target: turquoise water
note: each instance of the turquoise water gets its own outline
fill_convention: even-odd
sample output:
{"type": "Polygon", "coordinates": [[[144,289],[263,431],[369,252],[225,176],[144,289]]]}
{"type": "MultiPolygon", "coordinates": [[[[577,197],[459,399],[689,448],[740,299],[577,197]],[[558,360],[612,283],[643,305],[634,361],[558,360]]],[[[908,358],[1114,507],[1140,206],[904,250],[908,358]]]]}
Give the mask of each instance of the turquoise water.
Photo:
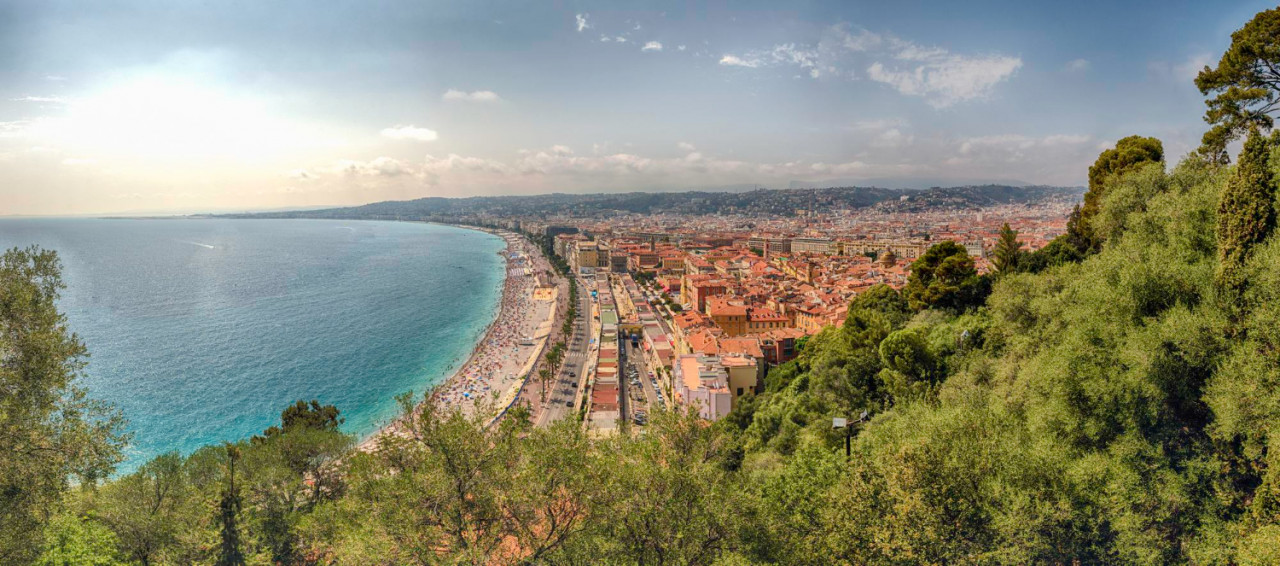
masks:
{"type": "Polygon", "coordinates": [[[122,469],[129,470],[153,456],[173,449],[187,453],[205,444],[244,438],[277,422],[282,408],[300,398],[336,404],[346,419],[345,430],[359,435],[369,432],[396,414],[394,395],[411,390],[419,394],[464,360],[496,311],[503,281],[502,239],[482,232],[415,223],[308,220],[226,220],[4,219],[0,221],[0,247],[38,245],[60,253],[67,288],[59,305],[91,353],[85,383],[93,397],[116,404],[124,413],[135,436],[122,469]]]}

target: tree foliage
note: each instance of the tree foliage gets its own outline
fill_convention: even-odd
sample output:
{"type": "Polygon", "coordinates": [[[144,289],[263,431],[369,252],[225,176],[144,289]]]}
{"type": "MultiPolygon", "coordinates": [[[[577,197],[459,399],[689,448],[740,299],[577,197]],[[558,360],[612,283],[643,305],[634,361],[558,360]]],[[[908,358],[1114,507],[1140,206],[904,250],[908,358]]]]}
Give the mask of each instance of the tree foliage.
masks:
{"type": "Polygon", "coordinates": [[[1025,253],[1022,249],[1022,243],[1017,238],[1019,234],[1006,223],[1001,228],[994,254],[993,265],[998,273],[1009,273],[1017,270],[1025,253]]]}
{"type": "Polygon", "coordinates": [[[0,257],[0,563],[20,564],[32,561],[40,548],[41,524],[59,508],[73,476],[86,483],[106,476],[120,459],[120,449],[125,438],[122,432],[123,421],[117,412],[88,398],[80,382],[86,351],[79,339],[68,330],[65,318],[55,307],[62,285],[59,260],[54,252],[34,248],[9,250],[0,257]]]}
{"type": "Polygon", "coordinates": [[[1280,7],[1259,13],[1240,29],[1233,33],[1231,45],[1214,68],[1206,66],[1198,74],[1194,82],[1203,95],[1215,95],[1205,103],[1208,107],[1204,120],[1213,126],[1203,136],[1201,152],[1215,161],[1226,163],[1227,144],[1254,128],[1269,129],[1273,126],[1272,114],[1280,103],[1280,7]]]}
{"type": "Polygon", "coordinates": [[[1241,271],[1252,249],[1261,242],[1272,232],[1275,222],[1275,202],[1276,186],[1268,162],[1271,151],[1269,142],[1254,128],[1245,143],[1234,171],[1222,189],[1217,210],[1217,235],[1219,263],[1218,280],[1221,286],[1234,289],[1244,284],[1241,271]]]}
{"type": "Polygon", "coordinates": [[[979,304],[983,298],[984,282],[979,279],[972,259],[966,249],[953,241],[947,240],[931,246],[923,255],[912,263],[909,280],[902,292],[912,309],[940,308],[960,311],[979,304]]]}

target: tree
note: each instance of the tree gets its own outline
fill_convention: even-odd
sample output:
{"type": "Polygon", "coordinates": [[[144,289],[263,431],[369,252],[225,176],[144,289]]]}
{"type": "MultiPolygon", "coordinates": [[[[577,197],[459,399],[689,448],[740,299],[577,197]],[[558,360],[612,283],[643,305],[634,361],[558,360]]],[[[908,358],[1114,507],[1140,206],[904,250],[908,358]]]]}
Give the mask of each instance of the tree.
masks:
{"type": "Polygon", "coordinates": [[[911,264],[911,273],[902,293],[913,310],[933,308],[953,310],[964,310],[981,302],[983,284],[978,278],[974,264],[966,249],[953,241],[947,240],[931,246],[923,255],[911,264]]]}
{"type": "Polygon", "coordinates": [[[994,265],[996,271],[1003,274],[1017,270],[1020,261],[1025,254],[1021,249],[1022,243],[1017,238],[1019,234],[1006,223],[1001,228],[994,254],[995,258],[994,265]]]}
{"type": "Polygon", "coordinates": [[[87,485],[107,476],[120,460],[120,450],[127,437],[122,433],[123,419],[118,412],[104,404],[91,400],[78,381],[85,366],[86,347],[67,329],[66,320],[56,307],[62,286],[60,262],[54,252],[33,247],[21,250],[12,249],[0,256],[0,564],[27,564],[35,559],[41,546],[42,524],[57,511],[74,475],[87,485]]]}
{"type": "Polygon", "coordinates": [[[1237,289],[1244,283],[1240,273],[1253,247],[1262,242],[1271,232],[1275,223],[1274,199],[1275,185],[1268,163],[1270,148],[1266,139],[1254,128],[1250,133],[1241,152],[1234,172],[1222,189],[1218,204],[1217,219],[1218,262],[1217,281],[1220,287],[1237,289]]]}
{"type": "Polygon", "coordinates": [[[548,385],[551,381],[552,373],[549,368],[544,367],[544,368],[539,369],[538,374],[541,387],[541,400],[545,403],[548,392],[548,385]]]}
{"type": "Polygon", "coordinates": [[[239,447],[228,442],[225,446],[227,461],[227,485],[219,500],[218,524],[220,541],[216,566],[244,566],[245,562],[242,547],[240,529],[238,523],[242,505],[242,501],[236,482],[236,465],[241,456],[239,447]]]}
{"type": "Polygon", "coordinates": [[[1274,125],[1271,115],[1280,105],[1280,8],[1262,11],[1241,28],[1232,34],[1232,43],[1220,60],[1216,68],[1204,67],[1195,79],[1195,84],[1204,95],[1216,94],[1213,98],[1206,100],[1207,109],[1204,120],[1214,126],[1203,135],[1201,153],[1215,161],[1225,163],[1227,144],[1253,128],[1269,129],[1274,125]]]}
{"type": "Polygon", "coordinates": [[[117,550],[118,540],[112,531],[104,526],[91,520],[71,514],[63,514],[54,518],[45,528],[45,546],[40,558],[35,562],[36,566],[124,566],[128,564],[117,550]]]}
{"type": "Polygon", "coordinates": [[[265,430],[262,437],[255,437],[255,441],[266,436],[268,438],[295,430],[313,430],[332,431],[337,429],[344,421],[340,416],[340,410],[334,405],[320,405],[319,400],[313,400],[308,403],[299,399],[295,404],[288,407],[281,413],[281,423],[280,427],[272,426],[265,430]]]}
{"type": "Polygon", "coordinates": [[[1151,162],[1163,162],[1163,147],[1160,139],[1135,135],[1120,139],[1114,148],[1104,150],[1088,171],[1088,189],[1085,195],[1074,237],[1087,240],[1088,245],[1086,249],[1096,249],[1102,243],[1089,226],[1089,222],[1098,212],[1107,189],[1107,182],[1111,176],[1120,174],[1140,164],[1151,162]]]}
{"type": "Polygon", "coordinates": [[[96,500],[94,516],[114,532],[121,554],[132,562],[147,566],[164,562],[163,556],[172,556],[174,547],[180,546],[180,540],[195,510],[192,501],[194,497],[192,481],[185,469],[186,461],[176,451],[157,456],[131,473],[103,486],[96,500]]]}

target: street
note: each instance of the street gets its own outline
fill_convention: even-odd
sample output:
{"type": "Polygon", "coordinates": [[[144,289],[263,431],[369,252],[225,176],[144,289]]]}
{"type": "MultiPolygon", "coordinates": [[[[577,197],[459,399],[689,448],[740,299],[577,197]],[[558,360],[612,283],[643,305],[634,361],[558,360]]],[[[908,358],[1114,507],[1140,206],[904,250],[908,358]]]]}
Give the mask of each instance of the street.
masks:
{"type": "MultiPolygon", "coordinates": [[[[567,348],[564,361],[560,370],[553,380],[548,398],[548,406],[540,412],[535,422],[535,426],[545,426],[567,416],[574,417],[574,403],[580,395],[586,379],[585,366],[588,357],[590,342],[596,333],[591,331],[594,326],[592,319],[592,300],[587,287],[581,279],[578,279],[578,306],[579,316],[575,324],[573,335],[567,342],[567,348]]],[[[538,402],[536,398],[529,402],[538,402]]]]}

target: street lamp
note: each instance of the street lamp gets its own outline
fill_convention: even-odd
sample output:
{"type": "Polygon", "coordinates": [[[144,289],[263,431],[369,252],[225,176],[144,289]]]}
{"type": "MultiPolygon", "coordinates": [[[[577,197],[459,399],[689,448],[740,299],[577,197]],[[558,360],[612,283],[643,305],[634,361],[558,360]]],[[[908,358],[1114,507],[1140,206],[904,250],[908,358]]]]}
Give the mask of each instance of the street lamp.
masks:
{"type": "Polygon", "coordinates": [[[868,412],[864,410],[861,413],[857,421],[853,423],[849,423],[846,417],[834,417],[832,421],[832,426],[833,430],[845,429],[845,435],[846,459],[851,459],[851,442],[852,432],[855,425],[862,423],[868,418],[868,412]]]}

